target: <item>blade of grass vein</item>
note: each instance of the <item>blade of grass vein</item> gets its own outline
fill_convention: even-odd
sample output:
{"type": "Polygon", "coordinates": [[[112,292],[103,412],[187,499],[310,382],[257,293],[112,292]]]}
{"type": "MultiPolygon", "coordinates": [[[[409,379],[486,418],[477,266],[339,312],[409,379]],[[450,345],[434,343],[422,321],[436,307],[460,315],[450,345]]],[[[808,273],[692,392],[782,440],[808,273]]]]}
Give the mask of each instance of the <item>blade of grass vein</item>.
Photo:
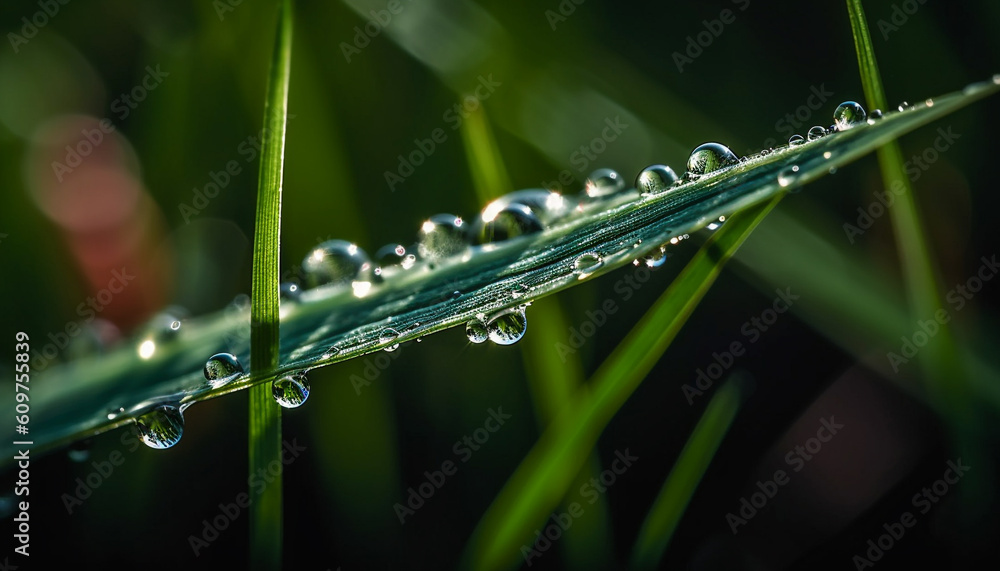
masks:
{"type": "MultiPolygon", "coordinates": [[[[890,213],[901,261],[910,304],[910,324],[932,318],[944,306],[937,284],[937,271],[925,238],[925,234],[911,184],[904,171],[902,155],[898,142],[893,141],[876,150],[886,192],[900,184],[905,191],[898,194],[890,213]]],[[[975,403],[969,398],[968,379],[949,324],[939,323],[938,333],[930,338],[918,355],[928,391],[935,400],[941,402],[959,451],[972,462],[983,465],[981,448],[976,442],[979,423],[975,403]]],[[[866,99],[871,108],[885,109],[886,102],[878,66],[861,0],[846,0],[866,99]]],[[[968,504],[982,489],[972,492],[976,487],[975,482],[965,487],[968,504]]],[[[972,480],[983,484],[982,471],[972,480]]],[[[910,334],[911,329],[907,328],[900,333],[910,334]]]]}
{"type": "Polygon", "coordinates": [[[660,561],[697,487],[736,415],[743,397],[742,379],[738,374],[731,376],[713,397],[690,435],[655,500],[639,531],[639,535],[633,548],[631,564],[632,569],[654,569],[660,561]]]}
{"type": "MultiPolygon", "coordinates": [[[[292,32],[291,0],[284,0],[281,6],[265,102],[264,117],[265,132],[261,153],[254,237],[252,294],[251,299],[251,375],[265,374],[279,365],[279,280],[280,210],[292,32]]],[[[278,569],[281,565],[282,541],[282,479],[279,473],[250,506],[250,560],[253,567],[259,569],[278,569]]],[[[251,386],[249,398],[249,473],[254,474],[281,459],[281,408],[273,401],[269,383],[251,386]]]]}
{"type": "Polygon", "coordinates": [[[594,374],[587,390],[577,391],[515,471],[480,521],[467,546],[463,562],[475,569],[503,569],[514,563],[521,546],[530,542],[530,529],[543,519],[564,497],[568,487],[607,424],[642,381],[669,345],[722,270],[723,265],[784,195],[780,194],[767,202],[738,213],[708,240],[675,280],[594,374]]]}
{"type": "MultiPolygon", "coordinates": [[[[582,364],[575,353],[567,359],[559,358],[555,350],[561,334],[569,329],[559,299],[553,298],[538,301],[532,308],[534,331],[521,345],[524,368],[540,429],[544,430],[577,388],[583,384],[582,364]]],[[[473,185],[480,203],[484,205],[512,189],[485,111],[481,107],[462,124],[461,134],[473,179],[473,185]]],[[[607,566],[611,564],[611,544],[606,501],[603,496],[566,532],[562,545],[567,557],[569,566],[576,568],[585,565],[607,566]]],[[[600,459],[592,453],[589,463],[578,472],[577,484],[581,485],[600,472],[600,459]]]]}

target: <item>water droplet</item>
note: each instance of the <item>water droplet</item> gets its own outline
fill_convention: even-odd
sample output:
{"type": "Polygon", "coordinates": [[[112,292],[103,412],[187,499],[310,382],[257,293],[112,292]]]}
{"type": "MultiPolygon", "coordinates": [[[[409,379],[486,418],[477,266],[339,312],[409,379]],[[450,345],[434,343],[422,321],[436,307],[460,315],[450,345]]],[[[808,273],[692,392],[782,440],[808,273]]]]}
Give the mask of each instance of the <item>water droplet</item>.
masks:
{"type": "Polygon", "coordinates": [[[469,341],[475,344],[480,344],[485,342],[489,337],[486,324],[480,319],[476,318],[468,321],[466,325],[466,334],[469,341]]]}
{"type": "Polygon", "coordinates": [[[380,334],[379,339],[379,344],[390,344],[385,347],[385,351],[390,352],[394,351],[399,347],[399,343],[392,343],[400,334],[394,329],[390,328],[384,328],[380,334]]]}
{"type": "Polygon", "coordinates": [[[498,345],[512,345],[522,338],[526,330],[527,325],[525,312],[523,306],[502,311],[490,317],[487,329],[489,339],[498,345]]]}
{"type": "Polygon", "coordinates": [[[293,373],[282,377],[272,382],[272,393],[273,397],[278,404],[285,408],[296,408],[305,403],[309,396],[310,392],[310,386],[306,375],[302,373],[293,373]]]}
{"type": "Polygon", "coordinates": [[[720,216],[718,220],[712,222],[707,225],[706,228],[711,231],[717,230],[719,228],[724,224],[726,220],[726,216],[720,216]]]}
{"type": "Polygon", "coordinates": [[[178,407],[171,405],[162,405],[136,418],[136,426],[139,432],[140,439],[149,447],[155,449],[165,449],[176,445],[182,437],[184,424],[183,416],[178,407]]]}
{"type": "Polygon", "coordinates": [[[511,296],[516,299],[520,298],[529,293],[531,288],[523,284],[515,284],[511,290],[511,296]]]}
{"type": "Polygon", "coordinates": [[[871,120],[877,120],[875,121],[882,119],[884,115],[881,109],[874,109],[870,115],[871,120]]]}
{"type": "Polygon", "coordinates": [[[348,285],[355,281],[368,281],[371,268],[371,263],[365,252],[355,244],[342,240],[329,240],[320,244],[307,255],[301,265],[307,287],[315,287],[325,285],[348,285]]]}
{"type": "Polygon", "coordinates": [[[670,188],[679,178],[671,167],[663,165],[651,165],[642,170],[637,177],[635,181],[635,187],[641,192],[645,194],[652,194],[664,191],[670,188]]]}
{"type": "Polygon", "coordinates": [[[738,162],[736,155],[727,147],[718,143],[710,142],[701,145],[694,150],[690,156],[687,163],[687,175],[695,177],[711,173],[729,166],[738,162]]]}
{"type": "Polygon", "coordinates": [[[1000,74],[997,74],[993,76],[992,80],[994,84],[1000,85],[1000,74]]]}
{"type": "Polygon", "coordinates": [[[83,462],[89,459],[92,443],[89,439],[74,443],[73,442],[68,451],[68,456],[71,461],[76,462],[83,462]]]}
{"type": "Polygon", "coordinates": [[[475,233],[476,243],[483,244],[507,240],[525,235],[543,231],[543,223],[534,213],[531,207],[513,201],[497,211],[492,209],[483,213],[477,221],[475,233]]]}
{"type": "Polygon", "coordinates": [[[299,300],[301,293],[301,288],[296,282],[285,282],[280,285],[279,292],[280,298],[288,301],[295,302],[299,300]]]}
{"type": "Polygon", "coordinates": [[[797,146],[805,143],[805,139],[801,135],[795,134],[790,137],[788,141],[789,146],[797,146]]]}
{"type": "Polygon", "coordinates": [[[230,353],[219,353],[210,357],[207,361],[204,367],[203,373],[206,379],[215,387],[221,386],[227,382],[232,380],[245,371],[236,356],[230,353]]]}
{"type": "Polygon", "coordinates": [[[592,172],[585,183],[584,191],[587,197],[592,198],[603,198],[612,196],[626,189],[626,184],[624,178],[615,170],[606,168],[602,168],[592,172]]]}
{"type": "Polygon", "coordinates": [[[911,108],[911,106],[907,101],[903,101],[897,107],[898,111],[902,112],[907,110],[911,108]]]}
{"type": "Polygon", "coordinates": [[[321,359],[327,359],[332,358],[336,356],[341,352],[340,348],[336,346],[332,346],[322,355],[321,359]]]}
{"type": "Polygon", "coordinates": [[[810,128],[807,134],[807,138],[810,142],[818,139],[826,135],[826,129],[823,127],[818,125],[810,128]]]}
{"type": "Polygon", "coordinates": [[[519,204],[529,207],[536,218],[545,226],[571,212],[573,208],[573,201],[554,191],[543,189],[523,189],[508,193],[494,200],[484,207],[480,215],[480,221],[489,221],[495,219],[499,213],[512,204],[519,204]]]}
{"type": "Polygon", "coordinates": [[[415,265],[417,260],[416,255],[401,244],[388,244],[376,250],[374,265],[375,265],[374,274],[383,278],[388,271],[407,270],[411,268],[415,265]]]}
{"type": "Polygon", "coordinates": [[[428,259],[442,259],[462,253],[467,247],[467,240],[465,232],[465,226],[462,218],[449,214],[437,214],[432,216],[422,224],[418,236],[417,248],[420,257],[428,259]]]}
{"type": "Polygon", "coordinates": [[[601,255],[595,252],[588,252],[581,255],[575,259],[573,266],[574,271],[579,275],[579,279],[584,279],[603,265],[603,259],[601,255]]]}
{"type": "Polygon", "coordinates": [[[661,266],[665,263],[668,256],[665,246],[660,246],[659,248],[645,257],[643,261],[648,268],[656,268],[661,266]]]}
{"type": "Polygon", "coordinates": [[[112,420],[116,419],[120,415],[124,414],[125,410],[123,407],[116,407],[118,408],[113,408],[108,411],[107,416],[108,420],[112,420]]]}
{"type": "Polygon", "coordinates": [[[784,188],[794,183],[798,178],[798,174],[800,169],[798,165],[794,165],[781,171],[778,176],[778,183],[780,187],[784,188]]]}
{"type": "Polygon", "coordinates": [[[932,107],[934,104],[934,102],[932,98],[928,98],[925,102],[925,105],[928,107],[932,107]]]}

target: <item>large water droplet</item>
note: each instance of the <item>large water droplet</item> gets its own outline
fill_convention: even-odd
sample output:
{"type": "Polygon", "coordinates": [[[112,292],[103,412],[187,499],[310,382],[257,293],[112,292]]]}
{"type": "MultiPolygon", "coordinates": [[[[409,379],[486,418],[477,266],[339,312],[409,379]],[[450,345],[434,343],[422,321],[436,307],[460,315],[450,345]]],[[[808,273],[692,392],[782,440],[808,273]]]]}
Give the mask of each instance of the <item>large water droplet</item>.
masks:
{"type": "Polygon", "coordinates": [[[310,393],[310,386],[306,375],[302,373],[293,373],[276,379],[272,384],[272,396],[279,405],[285,408],[297,408],[306,402],[310,393]]]}
{"type": "Polygon", "coordinates": [[[578,274],[580,279],[587,277],[603,265],[603,258],[599,253],[593,252],[588,252],[581,255],[574,260],[573,267],[574,271],[578,274]]]}
{"type": "Polygon", "coordinates": [[[718,143],[710,142],[701,145],[694,150],[690,156],[687,163],[687,174],[694,177],[705,175],[724,168],[738,162],[736,155],[727,147],[718,143]]]}
{"type": "Polygon", "coordinates": [[[527,205],[514,202],[505,205],[499,211],[492,209],[484,212],[477,221],[476,228],[474,235],[478,244],[484,244],[511,239],[520,236],[543,231],[543,223],[534,213],[532,208],[527,205]]]}
{"type": "Polygon", "coordinates": [[[469,341],[475,344],[480,344],[484,342],[488,339],[488,332],[486,324],[481,319],[476,318],[467,322],[466,327],[466,334],[469,341]]]}
{"type": "Polygon", "coordinates": [[[823,127],[818,125],[810,128],[807,133],[807,138],[809,141],[813,141],[823,137],[827,134],[826,129],[823,127]]]}
{"type": "Polygon", "coordinates": [[[842,131],[850,128],[853,126],[866,122],[867,118],[867,113],[862,105],[854,101],[847,101],[840,104],[835,110],[833,116],[834,122],[837,130],[842,131]]]}
{"type": "Polygon", "coordinates": [[[375,265],[374,274],[380,277],[384,277],[387,272],[399,270],[407,270],[411,268],[415,265],[417,260],[416,256],[412,251],[408,251],[406,247],[400,244],[388,244],[378,249],[375,255],[375,265]]]}
{"type": "Polygon", "coordinates": [[[604,198],[612,196],[626,189],[626,183],[623,177],[615,170],[606,168],[602,168],[594,171],[589,175],[584,188],[585,195],[589,198],[604,198]]]}
{"type": "Polygon", "coordinates": [[[417,249],[421,258],[434,259],[442,259],[462,253],[467,247],[467,240],[465,230],[465,225],[462,218],[449,214],[437,214],[432,216],[422,224],[418,236],[417,249]]]}
{"type": "Polygon", "coordinates": [[[573,201],[554,191],[543,189],[523,189],[508,193],[494,200],[484,207],[479,218],[484,221],[492,220],[510,204],[519,204],[529,207],[534,215],[546,226],[571,212],[574,206],[573,201]]]}
{"type": "Polygon", "coordinates": [[[203,373],[206,379],[214,386],[220,386],[242,374],[244,370],[236,356],[230,353],[218,353],[209,358],[204,367],[203,373]]]}
{"type": "Polygon", "coordinates": [[[678,181],[678,177],[671,167],[663,165],[651,165],[642,170],[637,177],[635,181],[635,186],[641,193],[648,194],[652,194],[664,191],[670,188],[674,183],[678,181]]]}
{"type": "Polygon", "coordinates": [[[492,316],[491,317],[487,326],[488,336],[490,340],[499,345],[510,345],[520,340],[523,336],[526,330],[527,325],[525,312],[523,306],[502,311],[492,316]]]}
{"type": "Polygon", "coordinates": [[[800,145],[805,143],[805,138],[798,134],[795,134],[790,137],[788,141],[789,146],[792,147],[800,145]]]}
{"type": "Polygon", "coordinates": [[[379,344],[389,344],[384,348],[386,352],[391,352],[395,350],[399,347],[399,343],[392,343],[399,335],[397,330],[390,328],[384,328],[380,334],[379,339],[379,344]]]}
{"type": "Polygon", "coordinates": [[[155,449],[165,449],[176,445],[182,437],[184,424],[183,416],[178,407],[171,405],[162,405],[136,418],[135,422],[141,440],[149,447],[155,449]]]}
{"type": "Polygon", "coordinates": [[[328,284],[335,285],[348,285],[355,281],[368,281],[371,268],[371,263],[365,252],[355,244],[342,240],[329,240],[320,244],[306,256],[302,263],[302,270],[306,283],[310,288],[328,284]]]}

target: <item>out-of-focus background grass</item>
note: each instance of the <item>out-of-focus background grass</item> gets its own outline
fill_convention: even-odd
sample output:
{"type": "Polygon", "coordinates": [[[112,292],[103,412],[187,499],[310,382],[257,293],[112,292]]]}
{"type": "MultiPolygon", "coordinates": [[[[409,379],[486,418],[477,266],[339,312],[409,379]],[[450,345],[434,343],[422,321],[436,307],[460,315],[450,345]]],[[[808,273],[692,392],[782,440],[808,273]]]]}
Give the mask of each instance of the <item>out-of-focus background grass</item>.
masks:
{"type": "MultiPolygon", "coordinates": [[[[412,242],[419,222],[437,211],[472,216],[480,206],[462,137],[485,120],[496,139],[512,190],[570,177],[566,192],[577,192],[590,169],[611,166],[631,180],[643,166],[661,161],[681,171],[690,148],[715,139],[743,154],[832,121],[831,112],[841,100],[863,100],[846,8],[841,2],[780,4],[749,0],[704,3],[408,0],[364,47],[354,39],[383,1],[297,2],[283,208],[282,266],[290,271],[313,245],[330,237],[351,240],[372,252],[387,241],[412,242]],[[439,128],[445,136],[404,181],[390,187],[385,176],[439,128]],[[496,84],[468,118],[448,112],[484,79],[496,84]],[[706,46],[679,70],[674,56],[700,35],[706,46]],[[627,126],[612,140],[595,144],[610,120],[627,126]],[[708,25],[727,8],[733,22],[708,25]],[[341,43],[360,47],[347,60],[341,43]]],[[[747,349],[734,363],[757,381],[691,503],[663,562],[669,568],[712,569],[848,568],[903,510],[916,511],[909,498],[940,477],[954,455],[941,422],[919,396],[920,370],[914,361],[893,372],[886,359],[927,315],[897,323],[884,318],[905,305],[889,216],[882,215],[852,245],[842,228],[872,204],[881,183],[875,160],[869,157],[789,197],[749,241],[645,383],[604,432],[596,452],[606,469],[620,450],[639,457],[593,505],[575,488],[566,497],[587,507],[578,529],[533,561],[532,568],[608,568],[626,561],[646,511],[714,389],[688,403],[681,390],[735,341],[747,349]],[[786,460],[831,414],[846,427],[734,536],[725,518],[786,460]],[[777,287],[802,297],[755,341],[747,322],[772,306],[777,287]]],[[[12,38],[41,7],[18,0],[0,8],[0,184],[0,249],[4,363],[13,353],[13,332],[23,330],[43,344],[93,314],[77,306],[106,286],[122,266],[136,278],[98,312],[106,340],[128,334],[168,303],[196,315],[220,309],[248,288],[260,119],[276,10],[270,3],[69,1],[24,43],[12,38]],[[51,167],[106,117],[114,129],[60,182],[51,167]],[[153,70],[163,71],[132,109],[117,102],[153,70]],[[193,200],[232,161],[230,180],[206,205],[193,200]]],[[[284,414],[285,438],[307,448],[285,471],[285,563],[294,569],[451,568],[475,524],[541,431],[521,358],[536,331],[548,341],[526,360],[592,372],[678,271],[691,249],[681,249],[641,287],[631,286],[632,267],[529,307],[527,338],[513,347],[473,346],[455,329],[398,350],[311,372],[313,395],[305,407],[284,414]],[[449,459],[459,470],[402,525],[392,507],[449,459]],[[497,406],[512,417],[470,456],[455,445],[481,427],[497,406]],[[533,315],[550,315],[558,304],[574,331],[595,332],[571,352],[572,330],[544,331],[533,315]],[[594,328],[592,314],[609,300],[619,309],[594,328]]],[[[247,518],[241,515],[195,558],[188,541],[246,488],[246,397],[241,393],[193,407],[180,445],[163,453],[122,444],[122,430],[95,438],[83,463],[55,453],[31,464],[32,561],[37,565],[141,564],[155,569],[247,564],[247,518]],[[126,459],[69,515],[62,499],[116,451],[126,459]]],[[[911,171],[945,292],[966,281],[997,251],[995,149],[1000,105],[989,100],[902,139],[906,158],[938,145],[937,159],[911,171]],[[958,135],[944,147],[938,127],[958,135]]],[[[1000,5],[976,0],[959,4],[873,1],[865,4],[889,99],[918,101],[1000,72],[1000,5]]],[[[876,564],[887,568],[922,562],[936,568],[963,568],[992,553],[998,526],[994,455],[968,472],[981,480],[973,499],[955,486],[876,564]]],[[[947,305],[978,387],[977,434],[986,450],[996,449],[997,282],[991,281],[964,306],[947,305]]]]}

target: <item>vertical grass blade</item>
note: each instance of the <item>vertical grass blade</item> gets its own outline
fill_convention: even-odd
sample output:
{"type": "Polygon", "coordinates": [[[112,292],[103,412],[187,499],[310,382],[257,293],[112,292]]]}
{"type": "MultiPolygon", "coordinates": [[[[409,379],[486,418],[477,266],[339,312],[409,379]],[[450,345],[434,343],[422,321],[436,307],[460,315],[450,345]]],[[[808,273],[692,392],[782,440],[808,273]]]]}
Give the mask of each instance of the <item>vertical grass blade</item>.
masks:
{"type": "MultiPolygon", "coordinates": [[[[262,144],[253,247],[253,277],[251,301],[251,375],[264,374],[277,368],[279,363],[279,270],[281,193],[291,50],[292,18],[290,0],[282,0],[270,73],[268,80],[263,123],[265,128],[262,144]]],[[[281,565],[282,545],[282,480],[280,474],[254,498],[250,509],[250,565],[256,569],[279,569],[281,565]]],[[[250,387],[249,410],[249,473],[254,474],[261,470],[268,471],[268,466],[281,458],[281,408],[273,401],[269,382],[250,387]]]]}
{"type": "Polygon", "coordinates": [[[655,569],[663,556],[694,492],[735,417],[743,397],[740,377],[734,375],[715,393],[688,439],[661,489],[640,529],[638,538],[633,548],[631,566],[635,570],[655,569]]]}
{"type": "Polygon", "coordinates": [[[594,374],[587,390],[578,390],[515,471],[480,521],[469,542],[464,558],[465,565],[474,569],[505,569],[515,564],[522,546],[530,541],[531,532],[560,502],[608,423],[636,389],[671,343],[720,273],[724,264],[782,197],[783,192],[767,202],[737,213],[709,240],[594,374]]]}

